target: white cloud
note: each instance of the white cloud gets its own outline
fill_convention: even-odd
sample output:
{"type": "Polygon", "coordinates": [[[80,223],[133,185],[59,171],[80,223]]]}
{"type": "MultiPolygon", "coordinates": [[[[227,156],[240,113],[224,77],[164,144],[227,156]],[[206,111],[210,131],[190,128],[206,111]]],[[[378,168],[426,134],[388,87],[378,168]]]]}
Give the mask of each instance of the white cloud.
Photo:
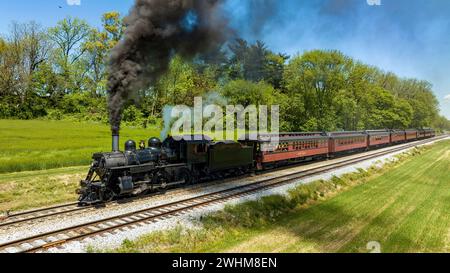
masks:
{"type": "Polygon", "coordinates": [[[450,94],[449,94],[443,98],[446,99],[444,100],[450,101],[450,94]]]}
{"type": "Polygon", "coordinates": [[[67,0],[67,4],[71,6],[75,5],[79,5],[77,6],[81,5],[81,0],[67,0]]]}

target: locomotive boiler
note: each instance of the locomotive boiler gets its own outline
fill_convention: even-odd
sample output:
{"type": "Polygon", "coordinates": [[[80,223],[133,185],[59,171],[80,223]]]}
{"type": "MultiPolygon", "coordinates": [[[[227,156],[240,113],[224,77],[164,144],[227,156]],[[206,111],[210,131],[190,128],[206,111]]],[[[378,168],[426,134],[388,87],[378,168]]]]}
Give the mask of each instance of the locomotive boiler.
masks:
{"type": "MultiPolygon", "coordinates": [[[[125,148],[123,152],[119,150],[119,136],[114,134],[112,144],[112,152],[102,153],[95,153],[92,158],[93,160],[86,178],[80,182],[79,196],[79,204],[86,205],[102,202],[106,202],[122,196],[132,196],[145,194],[151,191],[160,190],[164,190],[169,186],[185,182],[186,178],[183,176],[183,168],[186,164],[168,164],[163,160],[161,142],[158,138],[150,138],[148,141],[148,147],[145,149],[145,145],[142,141],[138,150],[134,141],[130,140],[125,143],[125,148]]],[[[184,175],[186,175],[186,170],[184,170],[184,175]]]]}

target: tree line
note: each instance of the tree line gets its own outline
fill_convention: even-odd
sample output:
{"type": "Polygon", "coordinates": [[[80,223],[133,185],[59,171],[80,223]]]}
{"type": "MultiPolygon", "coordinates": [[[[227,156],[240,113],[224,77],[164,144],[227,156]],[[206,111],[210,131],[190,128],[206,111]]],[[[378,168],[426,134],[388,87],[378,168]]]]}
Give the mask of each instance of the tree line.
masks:
{"type": "MultiPolygon", "coordinates": [[[[125,124],[137,126],[146,126],[159,123],[166,105],[193,104],[195,96],[209,96],[213,90],[231,104],[252,105],[280,105],[280,121],[282,129],[291,131],[356,130],[386,128],[414,128],[431,127],[450,130],[450,121],[439,115],[439,105],[430,83],[422,80],[401,78],[394,74],[360,62],[338,51],[315,50],[292,56],[272,51],[261,41],[250,43],[242,39],[236,39],[225,46],[188,61],[175,55],[165,76],[144,90],[139,90],[129,102],[123,114],[125,124]]],[[[86,120],[108,122],[106,99],[107,64],[109,52],[121,38],[124,28],[121,15],[115,11],[102,15],[102,27],[94,28],[81,19],[69,17],[57,23],[55,27],[45,28],[34,22],[11,24],[9,33],[0,38],[0,118],[32,119],[39,118],[86,120]]]]}

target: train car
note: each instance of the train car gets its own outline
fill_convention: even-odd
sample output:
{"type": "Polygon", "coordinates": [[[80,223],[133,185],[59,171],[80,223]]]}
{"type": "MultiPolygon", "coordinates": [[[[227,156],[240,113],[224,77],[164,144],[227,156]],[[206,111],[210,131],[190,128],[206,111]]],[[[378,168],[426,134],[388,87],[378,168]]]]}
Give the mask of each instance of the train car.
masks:
{"type": "Polygon", "coordinates": [[[240,143],[232,141],[224,141],[210,144],[209,148],[208,159],[208,167],[207,172],[217,172],[229,170],[238,170],[242,172],[246,172],[252,169],[254,164],[253,155],[253,148],[250,146],[244,145],[240,143]]]}
{"type": "Polygon", "coordinates": [[[425,128],[424,130],[423,128],[424,134],[424,138],[428,138],[435,137],[436,133],[434,132],[436,131],[430,128],[425,128]]]}
{"type": "Polygon", "coordinates": [[[328,155],[328,138],[325,133],[280,133],[277,146],[273,147],[271,136],[270,134],[261,135],[257,141],[253,141],[257,169],[263,169],[294,162],[299,162],[306,161],[321,157],[326,158],[328,155]]]}
{"type": "Polygon", "coordinates": [[[426,131],[423,129],[418,129],[417,132],[418,130],[417,137],[418,135],[418,139],[425,139],[426,137],[426,131]]]}
{"type": "Polygon", "coordinates": [[[407,129],[409,130],[405,130],[406,138],[407,141],[413,141],[418,139],[418,131],[414,129],[407,129]]]}
{"type": "MultiPolygon", "coordinates": [[[[308,137],[317,136],[325,136],[326,134],[326,132],[281,132],[280,134],[279,132],[279,137],[305,137],[310,136],[308,137]]],[[[264,136],[264,134],[260,135],[263,136],[264,136]]],[[[270,137],[270,134],[269,135],[270,137]]]]}
{"type": "Polygon", "coordinates": [[[334,132],[328,133],[329,139],[329,153],[333,155],[336,154],[353,152],[366,149],[368,148],[368,142],[366,133],[362,131],[357,131],[355,132],[334,132]]]}
{"type": "Polygon", "coordinates": [[[368,136],[368,147],[371,148],[376,147],[389,145],[390,143],[390,132],[387,130],[367,130],[369,131],[365,131],[368,136]]]}
{"type": "Polygon", "coordinates": [[[399,143],[406,142],[406,132],[403,130],[391,130],[390,135],[390,142],[391,144],[395,144],[399,143]]]}
{"type": "Polygon", "coordinates": [[[431,129],[431,137],[436,137],[436,131],[433,129],[431,129]]]}

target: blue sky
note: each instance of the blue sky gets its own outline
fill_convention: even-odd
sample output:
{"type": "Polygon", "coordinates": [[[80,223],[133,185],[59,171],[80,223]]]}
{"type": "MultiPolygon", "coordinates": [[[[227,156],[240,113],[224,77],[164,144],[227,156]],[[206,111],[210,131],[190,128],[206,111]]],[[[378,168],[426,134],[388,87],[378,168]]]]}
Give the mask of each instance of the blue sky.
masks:
{"type": "MultiPolygon", "coordinates": [[[[450,1],[446,0],[228,0],[226,6],[232,24],[240,36],[251,40],[260,39],[266,42],[271,49],[292,55],[313,49],[338,49],[346,54],[369,64],[377,66],[384,70],[393,72],[403,77],[413,77],[429,81],[433,84],[436,96],[439,100],[442,113],[450,119],[450,1]],[[368,1],[375,2],[379,1],[381,5],[368,5],[368,1]]],[[[82,5],[68,5],[68,1],[79,1],[77,0],[16,0],[12,1],[0,0],[0,33],[7,33],[10,22],[14,20],[21,22],[35,20],[45,26],[51,26],[68,15],[83,18],[93,25],[99,25],[101,14],[108,11],[115,10],[125,14],[133,4],[134,0],[80,0],[82,5]]]]}

